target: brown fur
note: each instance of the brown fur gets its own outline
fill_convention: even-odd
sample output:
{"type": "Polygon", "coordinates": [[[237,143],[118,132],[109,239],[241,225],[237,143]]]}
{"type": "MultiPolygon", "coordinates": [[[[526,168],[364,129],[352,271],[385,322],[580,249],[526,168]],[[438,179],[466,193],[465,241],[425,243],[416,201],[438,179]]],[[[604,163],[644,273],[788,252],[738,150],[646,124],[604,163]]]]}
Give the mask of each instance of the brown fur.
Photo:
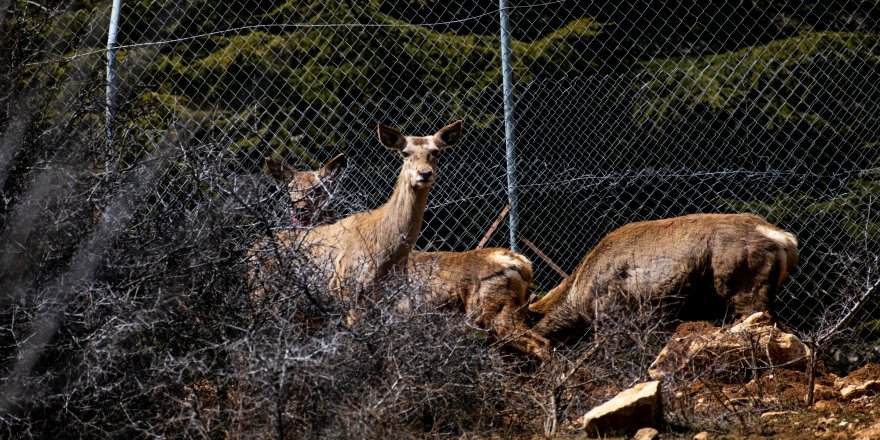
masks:
{"type": "Polygon", "coordinates": [[[606,235],[584,259],[572,275],[538,301],[530,305],[530,310],[543,315],[534,328],[537,333],[555,339],[562,339],[582,332],[591,321],[614,301],[624,301],[641,296],[665,304],[673,303],[680,306],[679,315],[682,319],[705,319],[704,313],[712,306],[729,306],[738,317],[760,311],[768,311],[779,288],[796,265],[798,259],[797,242],[794,236],[752,214],[697,214],[661,220],[639,222],[628,224],[606,235]]]}
{"type": "Polygon", "coordinates": [[[327,200],[332,196],[328,192],[347,165],[347,159],[342,153],[331,159],[316,171],[306,171],[296,170],[270,158],[265,158],[265,165],[270,175],[276,180],[286,185],[291,202],[293,211],[292,215],[293,225],[308,226],[316,219],[324,217],[327,212],[325,208],[327,200]]]}
{"type": "Polygon", "coordinates": [[[299,249],[318,273],[319,287],[340,298],[348,298],[352,292],[369,285],[396,269],[402,269],[419,234],[429,191],[436,177],[439,152],[455,145],[461,138],[463,122],[457,121],[444,127],[432,136],[418,137],[405,136],[395,129],[380,124],[377,130],[380,141],[386,148],[399,152],[405,159],[392,194],[387,202],[378,208],[350,216],[334,223],[309,229],[291,229],[281,231],[258,242],[247,255],[252,268],[249,278],[256,283],[279,264],[272,249],[299,249]]]}
{"type": "MultiPolygon", "coordinates": [[[[450,306],[465,312],[474,325],[490,330],[493,337],[502,341],[511,348],[545,360],[549,355],[549,343],[547,339],[537,335],[528,328],[525,322],[526,293],[532,280],[532,264],[526,257],[505,249],[483,249],[464,252],[411,252],[408,270],[423,297],[413,298],[417,301],[450,306]]],[[[333,159],[316,172],[295,170],[267,159],[267,168],[276,179],[288,184],[291,199],[297,209],[293,215],[297,226],[319,223],[322,211],[314,206],[322,206],[329,194],[319,186],[318,177],[328,176],[331,169],[337,175],[345,165],[344,157],[340,155],[333,159]],[[314,189],[314,193],[306,195],[302,192],[304,188],[314,189]]],[[[416,138],[421,145],[425,139],[416,138]]],[[[256,293],[261,296],[262,291],[258,289],[256,293]]]]}
{"type": "MultiPolygon", "coordinates": [[[[265,164],[268,174],[276,180],[286,185],[291,204],[291,223],[297,227],[307,227],[315,224],[330,212],[324,209],[327,201],[331,196],[330,192],[347,165],[347,159],[342,153],[331,159],[317,171],[297,170],[270,158],[265,158],[265,164]]],[[[289,250],[282,247],[268,237],[264,237],[249,250],[246,259],[249,265],[248,276],[248,284],[251,288],[250,299],[255,302],[265,300],[266,283],[271,281],[272,275],[278,275],[277,261],[294,261],[296,256],[290,254],[289,250]]],[[[278,277],[279,280],[287,277],[278,277]]]]}
{"type": "Polygon", "coordinates": [[[533,274],[531,262],[523,255],[499,248],[490,248],[459,252],[411,252],[408,268],[411,279],[423,296],[412,299],[418,302],[425,302],[441,305],[446,305],[465,312],[469,321],[478,327],[489,330],[491,335],[512,349],[544,359],[549,358],[549,341],[531,331],[526,324],[526,296],[533,274]]]}

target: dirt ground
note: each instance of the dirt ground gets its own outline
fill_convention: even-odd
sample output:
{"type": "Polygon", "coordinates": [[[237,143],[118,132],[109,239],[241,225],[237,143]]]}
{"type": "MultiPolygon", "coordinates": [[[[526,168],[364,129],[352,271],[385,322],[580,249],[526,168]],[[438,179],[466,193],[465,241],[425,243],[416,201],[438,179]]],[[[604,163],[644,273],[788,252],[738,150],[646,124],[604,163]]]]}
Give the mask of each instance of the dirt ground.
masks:
{"type": "MultiPolygon", "coordinates": [[[[814,404],[806,407],[808,377],[805,371],[778,368],[755,371],[731,369],[732,374],[722,374],[710,379],[703,377],[678,378],[664,381],[663,405],[667,425],[660,430],[660,439],[692,439],[700,432],[707,439],[839,439],[880,440],[880,364],[867,364],[842,377],[826,372],[820,362],[815,379],[814,404]]],[[[711,324],[695,322],[682,324],[676,331],[677,336],[704,335],[716,330],[711,324]]],[[[561,438],[583,438],[578,422],[570,422],[561,438]]],[[[616,391],[605,389],[589,390],[604,395],[613,396],[616,391]]]]}
{"type": "MultiPolygon", "coordinates": [[[[880,439],[880,398],[875,391],[867,391],[859,397],[844,398],[839,390],[848,385],[858,386],[870,381],[880,380],[880,364],[869,364],[840,379],[832,374],[824,374],[816,377],[815,402],[810,408],[805,407],[807,384],[806,374],[800,371],[780,370],[743,385],[735,384],[697,384],[692,388],[691,400],[696,402],[694,412],[734,413],[731,418],[744,417],[738,428],[731,432],[717,432],[707,431],[710,439],[821,439],[880,439]]],[[[663,438],[694,438],[692,434],[663,436],[663,438]]],[[[734,422],[730,426],[736,429],[738,424],[734,422]]]]}
{"type": "MultiPolygon", "coordinates": [[[[696,382],[688,390],[687,395],[663,395],[667,421],[671,423],[661,429],[659,439],[691,440],[704,431],[705,439],[730,440],[776,439],[783,440],[831,439],[848,440],[880,440],[880,395],[876,390],[852,399],[843,398],[838,388],[853,384],[863,384],[869,381],[880,381],[880,364],[869,364],[841,378],[831,374],[822,374],[816,378],[815,401],[814,406],[806,407],[804,403],[807,387],[806,373],[800,371],[780,370],[744,384],[696,382]]],[[[563,439],[585,438],[577,423],[569,423],[559,437],[563,439]]],[[[609,437],[604,439],[630,439],[625,436],[609,437]]]]}
{"type": "MultiPolygon", "coordinates": [[[[826,372],[820,362],[815,379],[813,406],[807,407],[806,402],[809,381],[806,372],[790,369],[778,369],[767,371],[746,381],[696,381],[685,390],[678,392],[671,400],[691,405],[689,415],[685,409],[678,414],[696,420],[720,420],[726,418],[728,423],[720,423],[706,430],[709,439],[753,439],[760,438],[783,439],[880,439],[880,364],[867,364],[843,377],[826,372]]],[[[695,325],[692,331],[697,333],[707,331],[710,327],[695,325]]],[[[663,438],[693,438],[693,434],[670,435],[663,438]]]]}

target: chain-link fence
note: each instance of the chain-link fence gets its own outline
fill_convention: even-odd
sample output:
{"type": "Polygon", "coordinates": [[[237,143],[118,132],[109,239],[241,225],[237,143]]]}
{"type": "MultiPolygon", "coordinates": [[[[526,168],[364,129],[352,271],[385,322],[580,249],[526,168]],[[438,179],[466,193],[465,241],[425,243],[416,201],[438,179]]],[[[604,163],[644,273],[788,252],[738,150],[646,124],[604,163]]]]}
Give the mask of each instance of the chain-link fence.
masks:
{"type": "MultiPolygon", "coordinates": [[[[22,68],[8,73],[9,92],[3,120],[5,145],[24,136],[32,120],[76,121],[63,132],[77,141],[96,135],[95,128],[107,123],[117,140],[91,153],[97,163],[122,171],[167,158],[137,212],[147,216],[154,205],[180,212],[182,222],[193,209],[182,195],[194,190],[179,164],[196,156],[222,165],[230,191],[213,195],[215,202],[232,204],[245,196],[242,187],[265,189],[263,157],[276,157],[296,168],[313,169],[339,152],[347,154],[350,163],[334,204],[340,216],[380,205],[392,188],[400,161],[375,141],[376,122],[399,126],[406,134],[429,134],[450,120],[465,119],[465,139],[441,159],[440,178],[432,190],[419,248],[462,251],[482,245],[518,248],[536,264],[535,291],[546,291],[560,282],[603,235],[628,222],[703,212],[755,212],[797,235],[802,261],[779,298],[779,315],[796,328],[809,329],[823,311],[863,298],[849,324],[866,355],[879,347],[880,300],[870,292],[877,278],[880,237],[876,181],[880,119],[880,14],[875,2],[629,2],[514,1],[510,6],[519,242],[510,244],[499,9],[495,4],[399,0],[340,2],[166,2],[126,1],[121,3],[112,118],[104,122],[106,38],[111,9],[109,1],[63,5],[17,2],[7,8],[7,40],[20,42],[4,55],[22,68]]],[[[256,240],[264,228],[230,221],[223,226],[243,231],[238,239],[256,240]]],[[[7,190],[7,167],[19,153],[7,148],[0,155],[7,190]]]]}

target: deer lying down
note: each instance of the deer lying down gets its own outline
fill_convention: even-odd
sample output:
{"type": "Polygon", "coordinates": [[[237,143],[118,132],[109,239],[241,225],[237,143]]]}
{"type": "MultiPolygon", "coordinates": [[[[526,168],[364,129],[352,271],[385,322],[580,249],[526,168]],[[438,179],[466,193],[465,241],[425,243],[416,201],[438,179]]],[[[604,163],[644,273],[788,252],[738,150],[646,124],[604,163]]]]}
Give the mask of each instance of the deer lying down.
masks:
{"type": "Polygon", "coordinates": [[[705,313],[730,306],[737,316],[769,310],[777,292],[798,262],[797,241],[793,235],[752,214],[697,214],[661,220],[639,222],[628,224],[606,235],[584,259],[571,276],[530,306],[530,310],[543,315],[532,329],[539,334],[552,339],[561,340],[580,334],[595,317],[610,308],[614,303],[641,297],[663,305],[676,305],[679,319],[706,319],[705,313]]]}
{"type": "Polygon", "coordinates": [[[468,321],[477,327],[489,330],[492,338],[503,342],[507,347],[543,360],[549,358],[549,340],[530,331],[526,323],[526,293],[532,280],[533,272],[531,262],[523,255],[502,248],[489,248],[460,252],[411,252],[408,267],[411,280],[422,296],[411,299],[415,301],[448,306],[466,313],[468,321]]]}

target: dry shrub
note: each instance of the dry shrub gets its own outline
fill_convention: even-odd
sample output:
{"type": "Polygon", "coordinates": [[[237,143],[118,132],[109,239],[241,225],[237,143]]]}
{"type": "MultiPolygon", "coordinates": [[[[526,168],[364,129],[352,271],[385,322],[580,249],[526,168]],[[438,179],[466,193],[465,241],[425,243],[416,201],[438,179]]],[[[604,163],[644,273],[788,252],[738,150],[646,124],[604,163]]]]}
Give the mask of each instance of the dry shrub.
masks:
{"type": "Polygon", "coordinates": [[[555,435],[561,430],[577,428],[576,420],[594,407],[612,397],[617,393],[638,383],[648,380],[647,369],[663,347],[674,324],[667,311],[650,301],[650,295],[644,294],[607,302],[606,314],[594,316],[591,327],[581,337],[558,349],[554,361],[536,378],[533,386],[542,397],[545,435],[555,435]]]}
{"type": "MultiPolygon", "coordinates": [[[[466,325],[463,315],[427,307],[403,313],[396,308],[396,300],[416,288],[396,278],[362,293],[362,300],[350,305],[312,287],[305,264],[289,264],[270,281],[276,290],[261,301],[251,301],[244,260],[245,252],[261,235],[289,226],[282,197],[255,169],[252,177],[235,173],[225,145],[195,142],[178,132],[150,144],[150,159],[132,168],[107,157],[104,164],[75,154],[63,157],[109,171],[98,180],[88,174],[65,174],[72,183],[41,206],[41,216],[59,227],[34,230],[27,241],[17,240],[18,254],[52,263],[28,267],[3,280],[17,294],[6,298],[0,314],[0,366],[4,395],[0,416],[0,433],[14,438],[123,437],[354,438],[536,434],[541,431],[540,394],[532,377],[538,366],[490,344],[484,332],[466,325]],[[352,306],[358,319],[352,326],[345,323],[352,306]],[[102,194],[99,200],[84,202],[82,194],[102,194]]],[[[18,233],[16,218],[38,201],[24,190],[2,217],[5,232],[18,233]]],[[[41,182],[39,171],[19,176],[24,189],[41,182]]],[[[141,146],[139,138],[121,136],[122,148],[141,146]]],[[[302,252],[286,248],[284,256],[294,262],[302,252]]]]}

